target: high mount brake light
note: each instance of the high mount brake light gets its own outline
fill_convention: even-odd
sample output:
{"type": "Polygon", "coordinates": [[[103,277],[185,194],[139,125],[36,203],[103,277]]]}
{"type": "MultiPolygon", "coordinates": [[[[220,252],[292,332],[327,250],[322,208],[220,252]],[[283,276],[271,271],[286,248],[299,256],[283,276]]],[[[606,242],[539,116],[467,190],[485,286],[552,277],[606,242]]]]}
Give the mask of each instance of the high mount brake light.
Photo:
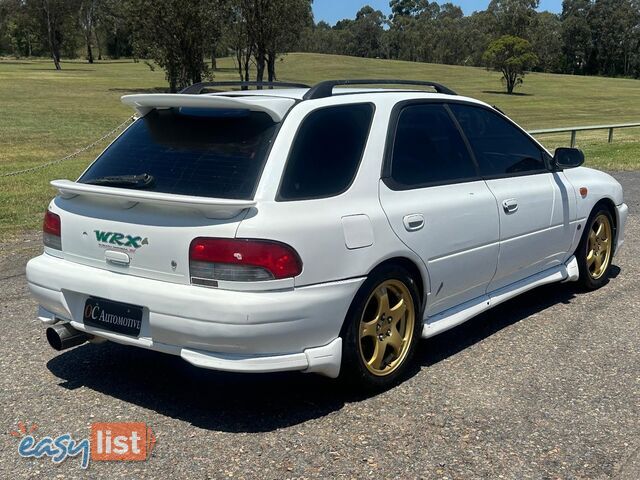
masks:
{"type": "Polygon", "coordinates": [[[243,282],[262,281],[294,277],[300,274],[302,270],[302,263],[296,251],[288,245],[278,242],[266,240],[234,239],[204,238],[200,237],[192,240],[189,251],[191,283],[201,285],[216,286],[216,281],[239,281],[243,282]]]}
{"type": "Polygon", "coordinates": [[[59,216],[47,210],[44,217],[43,226],[43,242],[45,246],[53,249],[62,250],[61,245],[61,221],[59,216]]]}

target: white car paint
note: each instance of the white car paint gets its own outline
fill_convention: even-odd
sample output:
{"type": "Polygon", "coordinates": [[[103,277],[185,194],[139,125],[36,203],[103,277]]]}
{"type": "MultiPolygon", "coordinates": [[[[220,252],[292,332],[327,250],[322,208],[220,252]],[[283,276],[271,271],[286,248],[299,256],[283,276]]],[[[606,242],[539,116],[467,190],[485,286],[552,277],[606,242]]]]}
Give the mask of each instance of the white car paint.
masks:
{"type": "Polygon", "coordinates": [[[155,94],[139,94],[122,96],[122,103],[134,107],[141,116],[156,108],[188,107],[199,108],[242,108],[267,113],[275,122],[280,122],[295,103],[294,98],[263,96],[254,96],[248,100],[240,97],[235,97],[208,95],[155,94]]]}
{"type": "Polygon", "coordinates": [[[50,184],[57,189],[61,197],[65,199],[71,199],[78,196],[92,197],[98,199],[109,200],[125,209],[145,203],[170,207],[183,207],[197,210],[203,213],[207,218],[222,219],[232,218],[244,211],[256,205],[256,201],[244,200],[235,200],[170,194],[158,192],[150,192],[131,190],[123,192],[121,188],[108,187],[77,183],[66,180],[54,180],[50,184]]]}
{"type": "Polygon", "coordinates": [[[394,231],[405,243],[425,261],[431,286],[426,307],[426,316],[435,315],[442,311],[483,295],[495,272],[498,257],[500,228],[495,198],[483,180],[463,183],[430,187],[414,190],[392,191],[382,181],[380,187],[380,199],[394,231]],[[403,221],[407,213],[423,215],[425,227],[417,231],[408,231],[403,221]]]}
{"type": "Polygon", "coordinates": [[[497,200],[500,219],[500,251],[497,270],[489,287],[490,291],[498,289],[525,278],[542,270],[556,266],[564,262],[576,229],[575,220],[575,193],[564,177],[563,172],[555,172],[512,178],[491,179],[486,182],[497,200]],[[514,213],[507,213],[503,204],[510,201],[518,207],[514,213]]]}
{"type": "MultiPolygon", "coordinates": [[[[381,182],[381,168],[392,109],[400,102],[411,100],[448,102],[452,96],[425,92],[339,89],[333,97],[301,101],[305,88],[203,95],[138,95],[122,97],[143,116],[155,107],[194,106],[245,108],[265,112],[281,124],[252,200],[236,201],[138,191],[59,180],[51,183],[60,192],[48,209],[62,218],[62,251],[49,248],[27,264],[27,278],[31,292],[41,305],[39,317],[44,323],[69,322],[75,328],[101,338],[178,355],[196,366],[223,370],[257,372],[299,370],[338,376],[341,360],[341,328],[353,298],[370,271],[388,259],[402,258],[412,263],[420,275],[425,300],[423,337],[428,337],[452,327],[497,304],[544,283],[578,279],[574,253],[589,214],[598,200],[609,199],[616,208],[617,247],[622,246],[627,212],[620,185],[609,175],[582,167],[558,172],[395,191],[381,182]],[[370,103],[376,107],[362,161],[352,184],[343,194],[328,198],[285,202],[276,200],[281,178],[294,136],[305,117],[320,108],[353,103],[370,103]],[[251,282],[220,281],[217,289],[190,285],[188,244],[197,237],[272,239],[294,247],[305,265],[296,278],[251,282]],[[82,308],[90,295],[145,307],[141,333],[137,339],[82,324],[82,308]],[[91,235],[93,229],[129,233],[151,239],[149,246],[130,254],[129,262],[98,245],[91,235]],[[517,203],[517,211],[506,213],[502,202],[517,203]],[[585,197],[577,193],[582,186],[590,190],[585,197]]],[[[484,106],[477,100],[456,96],[454,101],[484,106]]]]}

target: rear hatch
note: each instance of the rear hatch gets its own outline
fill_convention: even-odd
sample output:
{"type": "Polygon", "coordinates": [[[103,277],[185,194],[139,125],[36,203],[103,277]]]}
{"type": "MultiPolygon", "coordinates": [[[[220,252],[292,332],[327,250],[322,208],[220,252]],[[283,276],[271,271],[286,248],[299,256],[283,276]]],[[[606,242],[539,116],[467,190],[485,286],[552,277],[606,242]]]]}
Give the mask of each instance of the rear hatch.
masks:
{"type": "MultiPolygon", "coordinates": [[[[76,182],[56,181],[51,183],[61,192],[50,209],[61,217],[62,256],[69,261],[126,274],[179,283],[189,283],[189,246],[195,237],[233,238],[241,221],[256,204],[253,197],[281,117],[279,113],[264,108],[264,102],[254,109],[245,102],[221,101],[200,105],[193,100],[201,97],[182,95],[157,95],[161,108],[151,108],[154,95],[144,95],[144,101],[136,105],[144,116],[136,121],[104,151],[76,182]]],[[[280,110],[292,105],[292,100],[283,98],[278,106],[280,110]]]]}

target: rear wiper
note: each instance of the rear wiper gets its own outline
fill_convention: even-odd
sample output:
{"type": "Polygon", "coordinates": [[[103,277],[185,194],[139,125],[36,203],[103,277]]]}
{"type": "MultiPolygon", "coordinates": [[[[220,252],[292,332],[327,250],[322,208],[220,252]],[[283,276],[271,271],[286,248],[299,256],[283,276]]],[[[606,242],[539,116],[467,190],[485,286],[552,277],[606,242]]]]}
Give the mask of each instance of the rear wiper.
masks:
{"type": "Polygon", "coordinates": [[[110,176],[100,177],[86,181],[85,183],[96,185],[129,188],[146,188],[151,186],[155,183],[155,179],[152,175],[145,173],[138,175],[130,175],[110,176]]]}

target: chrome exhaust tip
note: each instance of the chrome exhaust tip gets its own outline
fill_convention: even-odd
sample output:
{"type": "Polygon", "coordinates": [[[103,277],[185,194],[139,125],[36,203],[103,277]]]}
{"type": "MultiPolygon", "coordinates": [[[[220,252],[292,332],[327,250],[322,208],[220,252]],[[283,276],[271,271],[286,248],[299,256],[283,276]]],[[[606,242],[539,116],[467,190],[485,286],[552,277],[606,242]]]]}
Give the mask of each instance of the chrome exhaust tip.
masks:
{"type": "Polygon", "coordinates": [[[61,351],[84,343],[92,338],[89,335],[74,328],[69,323],[60,324],[51,326],[46,329],[46,337],[49,344],[55,351],[61,351]]]}

